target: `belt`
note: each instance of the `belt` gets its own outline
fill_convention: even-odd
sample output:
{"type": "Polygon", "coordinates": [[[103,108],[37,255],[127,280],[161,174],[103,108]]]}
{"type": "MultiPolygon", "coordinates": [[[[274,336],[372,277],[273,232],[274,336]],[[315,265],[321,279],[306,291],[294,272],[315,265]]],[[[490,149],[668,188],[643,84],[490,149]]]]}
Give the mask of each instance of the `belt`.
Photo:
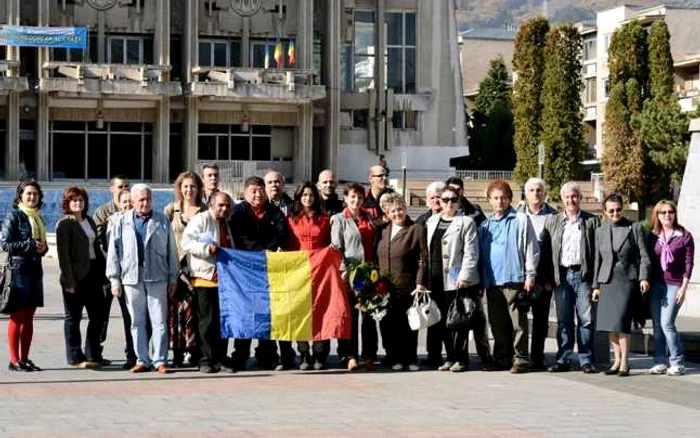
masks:
{"type": "Polygon", "coordinates": [[[562,266],[562,268],[573,271],[577,272],[581,270],[581,266],[580,264],[578,265],[562,266]]]}

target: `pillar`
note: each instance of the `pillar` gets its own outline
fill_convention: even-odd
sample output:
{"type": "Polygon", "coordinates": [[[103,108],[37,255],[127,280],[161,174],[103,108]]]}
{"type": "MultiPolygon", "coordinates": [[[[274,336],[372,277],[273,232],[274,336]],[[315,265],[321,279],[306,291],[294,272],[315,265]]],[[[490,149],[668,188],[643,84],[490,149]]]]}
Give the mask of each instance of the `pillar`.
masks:
{"type": "Polygon", "coordinates": [[[323,50],[323,57],[324,63],[322,83],[326,85],[326,99],[324,137],[324,150],[322,154],[322,167],[331,169],[335,173],[337,169],[337,158],[340,139],[340,90],[341,86],[340,75],[340,57],[341,1],[326,1],[325,6],[325,34],[323,50]]]}
{"type": "MultiPolygon", "coordinates": [[[[166,95],[161,97],[157,105],[157,119],[154,133],[152,178],[154,182],[161,183],[165,183],[169,182],[169,163],[170,151],[169,147],[170,131],[170,96],[166,95]]],[[[170,65],[170,13],[168,0],[157,0],[157,12],[156,29],[154,41],[155,45],[155,56],[159,65],[170,65]]],[[[168,82],[171,74],[165,74],[163,79],[168,82]]]]}
{"type": "MultiPolygon", "coordinates": [[[[51,151],[49,147],[49,98],[48,93],[39,90],[37,97],[36,149],[36,167],[37,179],[40,181],[46,181],[50,179],[50,159],[51,151]]],[[[50,0],[38,0],[38,26],[49,26],[50,8],[50,0]]],[[[38,48],[38,76],[40,80],[46,76],[43,66],[45,62],[49,61],[49,48],[38,48]]]]}
{"type": "Polygon", "coordinates": [[[294,155],[294,182],[299,183],[312,179],[312,160],[313,156],[312,152],[313,142],[313,104],[310,102],[298,105],[296,130],[295,134],[294,155]]]}
{"type": "MultiPolygon", "coordinates": [[[[7,99],[6,143],[5,160],[6,166],[5,173],[7,180],[15,180],[19,179],[19,135],[20,103],[19,92],[15,91],[9,91],[7,99]]],[[[20,21],[20,0],[8,0],[7,20],[10,25],[19,25],[20,21]]],[[[6,51],[6,56],[7,60],[20,61],[19,47],[7,46],[6,51]]],[[[15,77],[19,76],[19,69],[12,69],[7,72],[9,77],[15,77]]]]}
{"type": "MultiPolygon", "coordinates": [[[[183,61],[186,71],[185,78],[187,87],[194,81],[194,76],[191,69],[198,64],[198,26],[199,0],[187,0],[188,5],[185,9],[185,23],[183,47],[184,56],[183,61]]],[[[198,109],[198,98],[186,94],[184,98],[185,102],[185,122],[183,131],[182,144],[184,158],[183,163],[187,169],[198,172],[197,163],[198,109]]]]}
{"type": "Polygon", "coordinates": [[[298,0],[297,19],[297,35],[295,43],[296,45],[297,68],[307,70],[313,69],[313,12],[314,14],[313,0],[298,0]]]}

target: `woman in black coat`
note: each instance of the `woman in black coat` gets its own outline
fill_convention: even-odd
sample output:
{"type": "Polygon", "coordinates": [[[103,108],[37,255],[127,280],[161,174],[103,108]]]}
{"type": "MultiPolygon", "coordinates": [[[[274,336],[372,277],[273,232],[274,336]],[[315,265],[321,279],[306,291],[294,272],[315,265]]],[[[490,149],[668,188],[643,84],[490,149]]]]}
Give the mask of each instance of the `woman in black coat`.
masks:
{"type": "Polygon", "coordinates": [[[13,205],[14,209],[5,216],[0,234],[0,248],[7,253],[11,272],[11,288],[9,304],[5,312],[9,314],[8,331],[8,344],[10,352],[10,361],[8,367],[9,371],[41,371],[28,357],[33,336],[33,320],[36,308],[44,306],[43,287],[43,271],[41,258],[48,252],[46,240],[46,225],[39,212],[42,206],[43,193],[38,183],[33,180],[26,180],[19,184],[13,205]]]}
{"type": "Polygon", "coordinates": [[[105,282],[105,260],[98,241],[96,224],[88,214],[88,195],[84,189],[77,187],[67,187],[64,192],[62,210],[65,215],[56,225],[56,236],[61,285],[65,312],[64,333],[68,366],[76,368],[94,368],[107,363],[101,355],[101,339],[102,331],[107,315],[105,311],[107,299],[103,289],[105,282]],[[80,327],[84,307],[87,311],[89,320],[88,324],[84,352],[82,346],[80,327]]]}

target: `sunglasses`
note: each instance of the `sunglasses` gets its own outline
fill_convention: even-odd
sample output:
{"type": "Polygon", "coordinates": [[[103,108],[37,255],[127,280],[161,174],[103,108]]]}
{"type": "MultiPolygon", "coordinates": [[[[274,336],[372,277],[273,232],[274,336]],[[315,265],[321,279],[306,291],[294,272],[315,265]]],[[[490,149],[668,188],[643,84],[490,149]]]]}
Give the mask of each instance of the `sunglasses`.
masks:
{"type": "Polygon", "coordinates": [[[372,175],[372,177],[379,178],[384,178],[388,176],[385,174],[378,174],[376,175],[372,175]]]}
{"type": "Polygon", "coordinates": [[[442,200],[441,201],[445,203],[451,203],[449,202],[456,203],[460,200],[459,199],[458,197],[444,197],[440,199],[442,200]]]}
{"type": "Polygon", "coordinates": [[[666,211],[661,211],[657,214],[662,215],[674,215],[675,213],[675,211],[669,210],[664,210],[666,211]]]}
{"type": "Polygon", "coordinates": [[[618,209],[611,209],[607,210],[607,212],[608,214],[619,213],[623,211],[621,208],[616,208],[618,209]]]}

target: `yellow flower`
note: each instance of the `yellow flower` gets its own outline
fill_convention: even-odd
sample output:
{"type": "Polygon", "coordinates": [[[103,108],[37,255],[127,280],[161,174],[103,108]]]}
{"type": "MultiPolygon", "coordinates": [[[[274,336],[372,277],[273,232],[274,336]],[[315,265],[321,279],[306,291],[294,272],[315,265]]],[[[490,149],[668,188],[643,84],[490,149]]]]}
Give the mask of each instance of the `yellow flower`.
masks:
{"type": "Polygon", "coordinates": [[[374,283],[378,281],[380,277],[378,271],[376,270],[371,271],[370,280],[374,283]]]}

